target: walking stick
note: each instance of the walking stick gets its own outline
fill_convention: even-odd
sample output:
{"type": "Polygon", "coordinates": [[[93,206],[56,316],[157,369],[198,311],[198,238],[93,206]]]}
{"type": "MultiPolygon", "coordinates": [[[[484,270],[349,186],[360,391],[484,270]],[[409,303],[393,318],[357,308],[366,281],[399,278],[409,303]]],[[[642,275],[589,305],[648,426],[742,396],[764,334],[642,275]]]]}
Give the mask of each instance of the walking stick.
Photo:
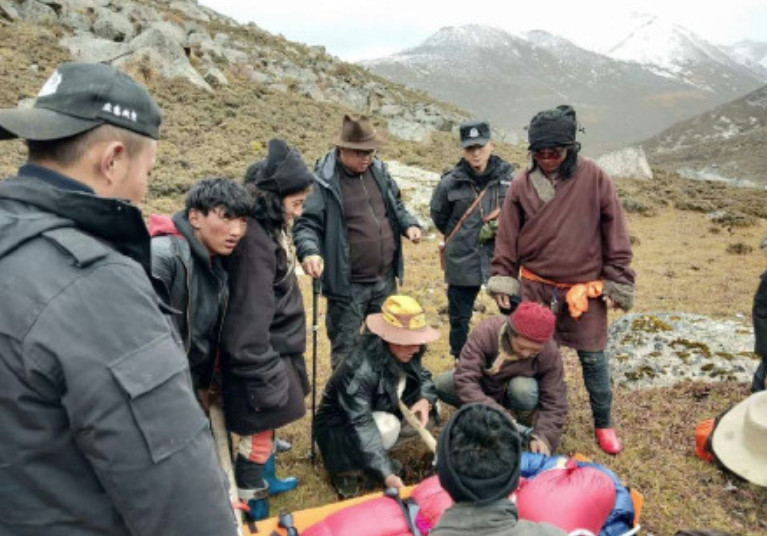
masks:
{"type": "Polygon", "coordinates": [[[318,326],[318,300],[321,289],[321,280],[319,277],[312,280],[312,407],[311,430],[311,441],[309,458],[314,466],[316,460],[315,443],[315,425],[316,403],[316,392],[317,386],[316,382],[317,374],[317,348],[318,326]]]}
{"type": "MultiPolygon", "coordinates": [[[[226,474],[229,484],[229,498],[233,505],[238,503],[239,501],[232,463],[232,452],[229,441],[229,437],[225,425],[225,421],[223,411],[218,400],[215,399],[210,402],[209,413],[212,432],[220,465],[226,474]]],[[[242,511],[236,507],[234,510],[237,524],[238,535],[242,535],[242,511]]]]}

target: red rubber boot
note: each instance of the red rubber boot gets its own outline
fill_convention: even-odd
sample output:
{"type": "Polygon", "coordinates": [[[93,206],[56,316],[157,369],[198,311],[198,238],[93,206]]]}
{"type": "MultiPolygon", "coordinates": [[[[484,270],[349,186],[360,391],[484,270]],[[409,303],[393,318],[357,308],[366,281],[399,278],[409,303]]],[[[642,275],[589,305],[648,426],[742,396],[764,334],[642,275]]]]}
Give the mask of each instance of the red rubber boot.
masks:
{"type": "Polygon", "coordinates": [[[623,447],[621,442],[613,428],[597,428],[595,431],[597,442],[600,448],[605,452],[612,455],[616,455],[621,451],[623,447]]]}

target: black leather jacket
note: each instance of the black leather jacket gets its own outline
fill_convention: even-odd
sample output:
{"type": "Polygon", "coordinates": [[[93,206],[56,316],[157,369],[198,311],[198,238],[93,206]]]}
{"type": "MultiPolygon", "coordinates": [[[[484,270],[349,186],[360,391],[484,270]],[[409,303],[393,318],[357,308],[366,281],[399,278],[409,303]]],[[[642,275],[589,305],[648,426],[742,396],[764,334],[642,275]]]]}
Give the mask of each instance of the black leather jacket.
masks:
{"type": "Polygon", "coordinates": [[[153,283],[160,297],[171,307],[180,313],[173,315],[174,323],[183,342],[189,361],[195,388],[206,388],[210,384],[217,348],[221,321],[225,313],[228,296],[227,275],[217,255],[211,258],[207,250],[195,237],[192,228],[183,212],[178,212],[171,217],[175,228],[183,236],[169,235],[154,236],[151,241],[153,283]]]}
{"type": "Polygon", "coordinates": [[[315,434],[326,468],[332,473],[363,469],[379,475],[382,480],[394,472],[372,415],[373,411],[385,411],[402,418],[398,405],[397,389],[400,373],[404,372],[406,376],[406,386],[401,400],[409,407],[424,397],[433,405],[438,399],[430,371],[422,367],[421,360],[425,347],[415,355],[409,363],[401,364],[389,353],[387,344],[377,335],[366,334],[359,338],[352,352],[334,371],[325,388],[315,420],[315,434]]]}

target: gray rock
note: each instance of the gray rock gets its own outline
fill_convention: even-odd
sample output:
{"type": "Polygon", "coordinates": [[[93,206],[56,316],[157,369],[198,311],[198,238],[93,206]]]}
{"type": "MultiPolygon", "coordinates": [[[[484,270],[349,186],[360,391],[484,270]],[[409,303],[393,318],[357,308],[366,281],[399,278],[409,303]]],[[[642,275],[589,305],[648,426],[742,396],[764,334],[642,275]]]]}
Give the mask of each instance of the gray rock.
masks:
{"type": "Polygon", "coordinates": [[[0,16],[12,21],[14,20],[18,20],[20,17],[19,13],[12,3],[8,0],[0,0],[0,16]]]}
{"type": "Polygon", "coordinates": [[[226,61],[233,64],[238,63],[246,63],[249,59],[249,55],[245,52],[234,48],[225,47],[223,50],[223,55],[226,61]]]}
{"type": "Polygon", "coordinates": [[[420,122],[400,116],[390,118],[388,122],[388,131],[394,136],[401,139],[411,141],[422,141],[435,129],[420,122]]]}
{"type": "Polygon", "coordinates": [[[96,16],[96,20],[93,24],[93,32],[96,36],[113,41],[122,42],[127,42],[135,37],[135,29],[133,25],[124,13],[115,12],[107,8],[96,8],[95,12],[96,16]]]}
{"type": "Polygon", "coordinates": [[[753,331],[750,325],[743,323],[742,319],[724,320],[715,320],[705,316],[686,313],[635,313],[622,316],[609,327],[607,349],[613,381],[619,385],[633,388],[669,386],[686,379],[708,382],[727,380],[749,382],[758,363],[753,352],[754,342],[753,331]]]}
{"type": "Polygon", "coordinates": [[[58,17],[56,12],[52,7],[33,0],[26,0],[18,6],[18,14],[29,23],[43,25],[53,25],[57,23],[58,17]]]}
{"type": "Polygon", "coordinates": [[[222,71],[214,66],[210,66],[204,76],[204,80],[213,87],[219,87],[224,86],[229,84],[228,80],[222,71]]]}
{"type": "Polygon", "coordinates": [[[93,62],[103,62],[110,63],[119,58],[127,56],[131,53],[131,47],[127,44],[94,37],[90,34],[80,34],[62,38],[59,43],[63,47],[68,49],[73,58],[78,61],[93,62]]]}
{"type": "Polygon", "coordinates": [[[399,116],[403,114],[404,110],[403,106],[398,104],[383,104],[379,110],[380,115],[387,117],[399,116]]]}
{"type": "Polygon", "coordinates": [[[308,83],[310,84],[303,84],[299,85],[298,90],[299,94],[317,101],[325,101],[325,95],[321,88],[316,84],[308,83]]]}
{"type": "Polygon", "coordinates": [[[283,93],[287,93],[288,89],[288,88],[285,84],[279,83],[268,84],[268,88],[273,91],[283,93]]]}
{"type": "MultiPolygon", "coordinates": [[[[172,32],[172,28],[179,29],[173,24],[156,23],[131,41],[130,46],[133,52],[130,57],[118,60],[120,65],[146,57],[157,70],[164,76],[169,78],[176,77],[182,77],[186,78],[196,85],[210,91],[210,86],[190,63],[179,40],[179,35],[172,32]]],[[[185,41],[183,36],[181,42],[185,41]]]]}
{"type": "Polygon", "coordinates": [[[652,179],[653,175],[643,149],[640,145],[633,147],[628,147],[603,155],[596,159],[597,164],[604,169],[607,174],[614,178],[618,177],[644,179],[652,179]]]}
{"type": "Polygon", "coordinates": [[[191,19],[203,22],[210,22],[210,16],[198,6],[194,3],[189,1],[174,1],[169,4],[170,8],[180,11],[187,17],[191,19]]]}

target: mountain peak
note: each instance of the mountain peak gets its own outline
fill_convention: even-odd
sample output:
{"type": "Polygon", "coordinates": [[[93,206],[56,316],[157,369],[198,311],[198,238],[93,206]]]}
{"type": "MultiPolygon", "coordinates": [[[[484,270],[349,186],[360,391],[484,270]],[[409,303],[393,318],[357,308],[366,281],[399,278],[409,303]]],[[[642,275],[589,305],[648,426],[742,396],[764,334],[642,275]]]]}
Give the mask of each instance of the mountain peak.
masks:
{"type": "Polygon", "coordinates": [[[421,44],[420,47],[456,47],[467,46],[481,48],[494,48],[506,46],[519,39],[506,31],[495,27],[477,24],[470,24],[466,25],[442,27],[434,34],[421,44]]]}

